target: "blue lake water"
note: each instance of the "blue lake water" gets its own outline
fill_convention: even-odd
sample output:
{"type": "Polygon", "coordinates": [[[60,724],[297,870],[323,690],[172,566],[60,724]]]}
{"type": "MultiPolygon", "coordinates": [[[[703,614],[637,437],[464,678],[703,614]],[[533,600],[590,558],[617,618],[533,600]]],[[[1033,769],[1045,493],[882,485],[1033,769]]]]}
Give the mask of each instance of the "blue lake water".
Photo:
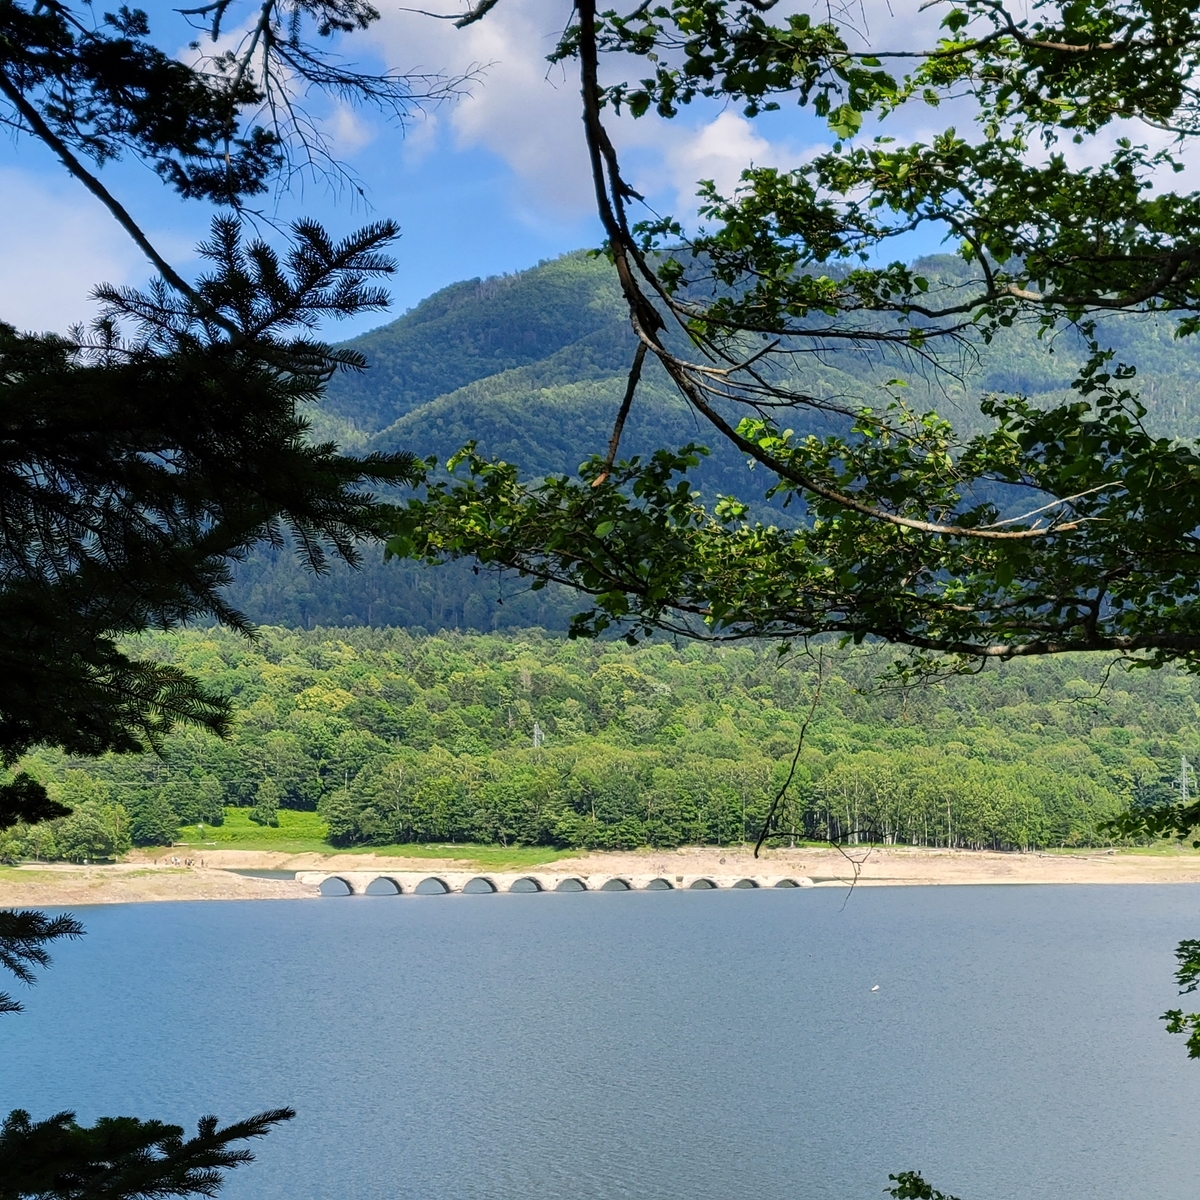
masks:
{"type": "Polygon", "coordinates": [[[79,909],[88,937],[58,950],[54,966],[25,998],[28,1011],[0,1022],[0,1103],[43,1115],[73,1107],[83,1121],[114,1112],[192,1122],[207,1111],[229,1118],[288,1103],[300,1116],[260,1145],[258,1163],[234,1173],[224,1194],[232,1200],[579,1200],[636,1197],[651,1200],[847,1200],[880,1196],[889,1172],[912,1167],[965,1200],[1081,1200],[1104,1196],[1194,1197],[1200,1180],[1200,1069],[1156,1018],[1175,1002],[1172,947],[1182,937],[1200,937],[1200,887],[861,888],[848,899],[842,890],[617,893],[324,899],[319,901],[169,904],[79,909]]]}

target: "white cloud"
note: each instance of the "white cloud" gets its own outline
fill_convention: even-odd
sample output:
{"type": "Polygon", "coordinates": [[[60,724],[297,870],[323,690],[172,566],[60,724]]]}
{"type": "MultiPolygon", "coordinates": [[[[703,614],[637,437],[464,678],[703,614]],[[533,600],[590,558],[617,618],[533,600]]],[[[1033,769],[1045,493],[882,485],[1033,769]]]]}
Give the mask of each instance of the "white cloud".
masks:
{"type": "Polygon", "coordinates": [[[675,136],[663,140],[664,163],[670,174],[670,184],[676,194],[676,208],[679,215],[694,211],[696,190],[699,180],[713,180],[720,194],[730,196],[737,186],[742,172],[750,167],[783,166],[796,159],[781,145],[773,144],[758,133],[751,121],[730,112],[723,112],[712,121],[695,131],[673,130],[675,136]]]}
{"type": "Polygon", "coordinates": [[[934,45],[939,35],[941,22],[952,5],[947,1],[927,5],[909,0],[842,0],[831,9],[833,18],[843,26],[848,44],[881,52],[923,49],[934,45]]]}
{"type": "Polygon", "coordinates": [[[0,243],[0,318],[24,330],[65,332],[71,324],[95,316],[95,308],[87,296],[100,281],[122,284],[142,281],[151,273],[147,263],[105,210],[80,188],[58,187],[19,169],[0,168],[0,209],[5,215],[5,237],[0,243]]]}
{"type": "Polygon", "coordinates": [[[336,155],[348,157],[352,156],[373,142],[376,136],[376,130],[363,116],[344,103],[337,102],[331,115],[323,120],[322,124],[326,127],[323,131],[329,138],[336,155]]]}
{"type": "Polygon", "coordinates": [[[725,111],[684,142],[677,141],[667,149],[667,157],[677,175],[691,180],[705,178],[714,180],[719,190],[728,191],[734,187],[743,169],[749,165],[773,165],[777,157],[771,143],[757,133],[749,120],[725,111]]]}
{"type": "MultiPolygon", "coordinates": [[[[556,217],[589,212],[594,202],[580,119],[576,64],[551,67],[546,60],[571,12],[563,0],[505,0],[480,21],[459,31],[452,24],[407,12],[388,11],[371,32],[389,65],[396,69],[465,72],[476,66],[485,68],[469,95],[414,126],[417,144],[404,152],[425,158],[437,137],[449,135],[460,149],[484,149],[500,157],[514,172],[514,194],[508,199],[520,210],[556,217]]],[[[652,116],[607,121],[635,186],[684,214],[693,210],[697,180],[712,177],[728,191],[746,165],[794,165],[805,158],[795,148],[816,134],[811,117],[772,121],[773,132],[785,123],[794,127],[786,141],[771,141],[756,124],[730,111],[720,112],[700,125],[715,109],[698,104],[671,122],[652,116]]],[[[904,50],[934,41],[942,14],[937,8],[920,12],[916,0],[894,5],[890,0],[864,0],[847,5],[839,17],[850,24],[852,41],[904,50]]],[[[827,11],[824,5],[790,4],[786,11],[810,9],[822,20],[827,11]]],[[[645,62],[631,63],[633,78],[645,72],[645,62]]],[[[456,11],[454,0],[442,0],[441,9],[456,11]]]]}
{"type": "MultiPolygon", "coordinates": [[[[465,72],[476,66],[485,68],[467,96],[419,119],[410,128],[404,156],[420,161],[445,144],[491,152],[508,165],[514,176],[510,194],[496,198],[533,223],[591,213],[594,199],[581,127],[575,63],[552,67],[545,61],[571,11],[567,0],[503,0],[482,20],[464,29],[409,12],[388,11],[372,32],[390,66],[397,69],[465,72]]],[[[640,120],[607,118],[630,182],[655,202],[685,219],[694,215],[696,181],[710,177],[728,194],[747,165],[795,167],[823,149],[812,142],[829,134],[815,118],[791,108],[784,97],[782,111],[763,121],[750,121],[733,111],[697,104],[670,122],[649,114],[640,120]]],[[[910,50],[934,45],[947,5],[922,8],[918,0],[843,0],[833,15],[848,28],[851,43],[877,50],[910,50]]],[[[931,109],[920,103],[909,104],[883,122],[870,121],[861,135],[865,140],[882,133],[902,141],[930,141],[952,123],[969,139],[982,136],[969,101],[959,100],[931,109]]],[[[1104,160],[1112,150],[1110,136],[1081,147],[1062,146],[1073,165],[1104,160]]],[[[828,11],[823,3],[783,3],[771,15],[780,21],[791,11],[809,11],[822,20],[828,11]]],[[[1131,135],[1138,141],[1153,139],[1123,123],[1111,136],[1131,135]]],[[[901,75],[913,62],[899,58],[884,65],[901,75]]],[[[459,0],[439,0],[444,11],[459,10],[459,0]]],[[[632,63],[632,78],[645,72],[646,63],[632,63]]],[[[1167,186],[1180,187],[1184,181],[1172,176],[1167,186]]]]}
{"type": "MultiPolygon", "coordinates": [[[[408,13],[389,12],[373,30],[389,65],[398,70],[439,68],[450,73],[483,68],[469,95],[415,123],[416,144],[404,153],[426,158],[436,137],[448,135],[459,149],[485,149],[502,159],[514,173],[513,206],[534,218],[537,211],[555,217],[591,212],[595,201],[581,125],[577,67],[573,62],[552,66],[545,60],[569,15],[569,6],[550,0],[505,0],[481,21],[460,31],[451,24],[408,13]]],[[[787,161],[786,146],[772,144],[751,122],[731,112],[719,112],[705,123],[706,107],[698,104],[676,120],[616,118],[610,113],[606,120],[634,186],[686,212],[692,209],[698,179],[715,178],[722,187],[731,188],[747,164],[782,164],[787,161]]],[[[632,76],[645,70],[644,62],[632,63],[632,76]]]]}
{"type": "Polygon", "coordinates": [[[438,138],[442,125],[438,109],[418,109],[405,118],[402,143],[400,152],[404,161],[411,166],[419,165],[436,151],[438,138]]]}
{"type": "MultiPolygon", "coordinates": [[[[578,87],[573,74],[551,66],[546,61],[569,10],[551,0],[506,0],[485,19],[460,31],[451,24],[408,13],[389,12],[373,29],[389,66],[400,70],[435,69],[464,74],[474,68],[485,68],[466,96],[432,116],[435,130],[448,132],[459,149],[486,149],[501,158],[513,171],[517,187],[516,204],[559,214],[586,211],[591,202],[590,182],[578,114],[578,87]]],[[[427,142],[417,152],[427,153],[427,142]]]]}

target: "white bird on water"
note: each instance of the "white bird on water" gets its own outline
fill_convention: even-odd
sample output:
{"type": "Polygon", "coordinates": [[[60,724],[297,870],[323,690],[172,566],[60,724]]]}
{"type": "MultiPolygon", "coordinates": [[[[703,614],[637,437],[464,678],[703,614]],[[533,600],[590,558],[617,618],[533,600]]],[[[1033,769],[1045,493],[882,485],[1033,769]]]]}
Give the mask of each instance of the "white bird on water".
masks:
{"type": "Polygon", "coordinates": [[[876,992],[880,990],[880,985],[876,984],[870,989],[872,992],[876,992]]]}

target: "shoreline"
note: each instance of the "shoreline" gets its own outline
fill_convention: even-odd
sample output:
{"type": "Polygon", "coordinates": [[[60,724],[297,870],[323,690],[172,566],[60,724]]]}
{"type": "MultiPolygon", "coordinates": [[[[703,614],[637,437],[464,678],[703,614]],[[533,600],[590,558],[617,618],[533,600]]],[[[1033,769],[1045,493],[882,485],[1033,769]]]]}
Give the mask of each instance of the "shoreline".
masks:
{"type": "Polygon", "coordinates": [[[992,852],[887,846],[847,848],[846,854],[825,846],[767,851],[756,861],[749,847],[590,852],[525,867],[488,868],[469,859],[378,856],[373,854],[328,854],[238,850],[178,851],[178,859],[192,853],[194,866],[155,863],[153,854],[136,852],[111,865],[30,864],[0,869],[0,907],[53,907],[169,901],[318,898],[316,883],[235,874],[239,870],[271,870],[363,876],[393,872],[415,875],[535,875],[541,878],[616,876],[713,877],[727,887],[732,879],[770,876],[803,878],[818,887],[847,887],[855,880],[852,859],[859,863],[858,887],[1074,884],[1145,884],[1200,883],[1200,854],[1175,851],[992,852]]]}

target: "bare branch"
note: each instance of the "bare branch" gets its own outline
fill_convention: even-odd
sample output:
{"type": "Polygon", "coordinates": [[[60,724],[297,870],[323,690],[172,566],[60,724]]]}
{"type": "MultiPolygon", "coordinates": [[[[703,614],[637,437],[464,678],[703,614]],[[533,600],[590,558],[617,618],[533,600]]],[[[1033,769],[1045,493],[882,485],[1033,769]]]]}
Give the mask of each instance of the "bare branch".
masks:
{"type": "Polygon", "coordinates": [[[982,527],[986,529],[993,529],[1005,525],[1024,521],[1062,505],[1069,504],[1075,501],[1105,490],[1126,487],[1123,483],[1113,481],[1071,496],[1058,499],[1021,515],[1005,519],[982,527]]]}
{"type": "Polygon", "coordinates": [[[497,4],[499,0],[480,0],[469,12],[454,22],[456,28],[463,28],[478,21],[492,9],[497,4]]]}
{"type": "Polygon", "coordinates": [[[801,727],[796,748],[787,777],[771,803],[754,850],[754,857],[758,858],[762,846],[769,834],[776,810],[790,786],[796,770],[806,734],[819,702],[824,680],[823,671],[823,648],[818,653],[818,667],[817,680],[808,712],[801,727]]]}
{"type": "Polygon", "coordinates": [[[608,448],[604,469],[592,483],[592,487],[598,487],[606,480],[614,464],[622,433],[639,380],[647,348],[644,342],[639,342],[629,374],[626,390],[615,423],[608,448]]]}

